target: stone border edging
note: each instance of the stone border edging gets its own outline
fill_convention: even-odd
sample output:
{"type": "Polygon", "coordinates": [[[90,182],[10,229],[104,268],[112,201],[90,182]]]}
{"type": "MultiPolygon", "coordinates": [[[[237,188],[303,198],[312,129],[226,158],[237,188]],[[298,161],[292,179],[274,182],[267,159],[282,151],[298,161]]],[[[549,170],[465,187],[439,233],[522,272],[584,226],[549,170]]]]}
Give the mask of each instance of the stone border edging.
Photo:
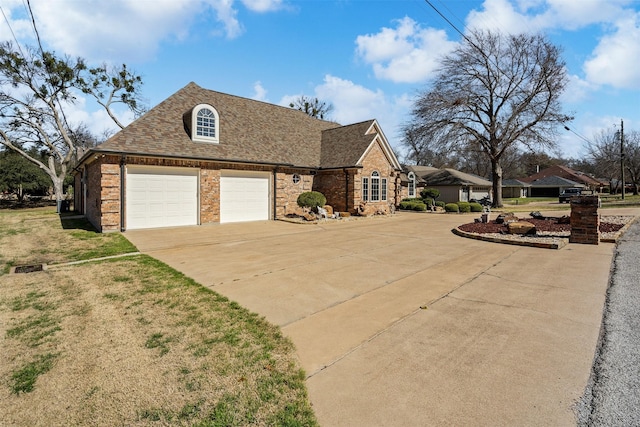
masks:
{"type": "Polygon", "coordinates": [[[451,230],[453,233],[459,236],[483,241],[521,246],[525,246],[541,248],[546,249],[560,249],[568,244],[564,242],[560,243],[553,243],[531,242],[515,240],[506,239],[502,239],[494,237],[484,236],[479,234],[464,232],[457,227],[451,230]]]}
{"type": "Polygon", "coordinates": [[[609,243],[617,243],[618,239],[627,231],[630,226],[637,221],[639,217],[636,216],[631,220],[624,225],[621,229],[616,232],[613,238],[610,238],[600,239],[600,242],[609,243]]]}

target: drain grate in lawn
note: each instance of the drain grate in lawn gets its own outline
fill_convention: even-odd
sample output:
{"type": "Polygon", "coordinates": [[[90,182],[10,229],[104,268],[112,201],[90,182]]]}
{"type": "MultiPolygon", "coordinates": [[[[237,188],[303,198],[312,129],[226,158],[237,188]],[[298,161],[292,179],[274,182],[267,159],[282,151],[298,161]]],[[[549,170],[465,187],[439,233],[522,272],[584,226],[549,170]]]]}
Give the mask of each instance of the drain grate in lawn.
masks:
{"type": "Polygon", "coordinates": [[[39,272],[44,270],[45,268],[44,264],[33,264],[35,265],[30,265],[16,266],[13,271],[15,274],[26,273],[39,272]]]}

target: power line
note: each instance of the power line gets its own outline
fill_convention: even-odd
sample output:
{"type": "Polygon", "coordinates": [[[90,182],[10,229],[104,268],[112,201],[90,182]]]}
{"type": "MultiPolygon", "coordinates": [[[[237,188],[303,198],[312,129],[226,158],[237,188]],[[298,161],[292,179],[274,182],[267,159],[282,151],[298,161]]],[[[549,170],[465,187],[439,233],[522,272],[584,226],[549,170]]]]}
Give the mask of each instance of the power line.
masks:
{"type": "Polygon", "coordinates": [[[564,125],[564,129],[574,134],[584,141],[590,144],[594,144],[592,142],[585,137],[575,131],[567,126],[568,125],[564,125]]]}
{"type": "MultiPolygon", "coordinates": [[[[30,0],[26,0],[27,5],[29,14],[31,18],[32,24],[40,52],[42,59],[45,64],[45,69],[51,80],[54,80],[48,67],[46,66],[46,62],[44,50],[42,44],[35,20],[31,5],[30,0]]],[[[63,108],[60,100],[56,94],[55,101],[57,101],[58,105],[64,124],[67,128],[71,136],[73,136],[73,131],[69,125],[63,108]]],[[[52,86],[52,88],[52,94],[54,91],[52,86]]]]}
{"type": "Polygon", "coordinates": [[[15,41],[18,48],[18,49],[23,57],[24,57],[24,53],[23,52],[16,36],[6,14],[5,14],[4,10],[1,5],[0,7],[0,11],[1,11],[6,22],[8,26],[13,38],[15,41]]]}

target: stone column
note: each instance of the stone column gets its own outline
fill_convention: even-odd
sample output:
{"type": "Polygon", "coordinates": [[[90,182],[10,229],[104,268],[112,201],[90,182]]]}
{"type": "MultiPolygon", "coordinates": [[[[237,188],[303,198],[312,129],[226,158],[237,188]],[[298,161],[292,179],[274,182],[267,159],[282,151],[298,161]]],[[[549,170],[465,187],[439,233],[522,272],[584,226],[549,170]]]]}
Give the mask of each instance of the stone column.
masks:
{"type": "Polygon", "coordinates": [[[600,235],[599,230],[600,217],[598,212],[599,200],[599,196],[578,196],[571,198],[570,202],[571,208],[571,214],[570,218],[571,228],[571,234],[569,240],[570,243],[588,244],[599,244],[599,239],[600,235]]]}

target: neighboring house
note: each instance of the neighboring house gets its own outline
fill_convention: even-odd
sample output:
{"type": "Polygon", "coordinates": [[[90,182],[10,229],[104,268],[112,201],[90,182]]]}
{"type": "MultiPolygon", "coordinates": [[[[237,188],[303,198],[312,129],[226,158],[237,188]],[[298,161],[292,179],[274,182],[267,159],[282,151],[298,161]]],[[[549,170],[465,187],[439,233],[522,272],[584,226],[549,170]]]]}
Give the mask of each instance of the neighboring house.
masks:
{"type": "Polygon", "coordinates": [[[428,166],[419,166],[403,165],[403,170],[400,176],[400,181],[401,185],[400,190],[400,199],[411,198],[415,198],[420,197],[420,192],[426,187],[426,183],[424,177],[439,171],[440,169],[428,166]]]}
{"type": "Polygon", "coordinates": [[[548,176],[537,179],[530,183],[531,197],[558,197],[563,190],[567,188],[586,188],[587,186],[582,183],[574,181],[558,176],[548,176]]]}
{"type": "Polygon", "coordinates": [[[517,179],[509,179],[503,180],[502,187],[502,196],[505,198],[524,198],[529,197],[530,192],[531,184],[517,179]]]}
{"type": "MultiPolygon", "coordinates": [[[[433,168],[423,169],[421,173],[415,170],[416,166],[411,167],[405,167],[405,174],[409,177],[412,173],[420,179],[416,182],[416,186],[423,188],[434,188],[440,191],[439,200],[449,203],[474,199],[480,200],[484,197],[491,197],[491,189],[492,183],[485,179],[477,176],[452,169],[439,169],[433,168]]],[[[402,189],[402,194],[408,194],[410,187],[407,183],[407,190],[402,189]]]]}
{"type": "Polygon", "coordinates": [[[336,211],[356,213],[366,205],[366,212],[389,213],[399,203],[400,165],[377,121],[371,120],[346,126],[313,118],[297,110],[204,89],[193,83],[189,83],[108,140],[84,154],[75,170],[75,207],[101,231],[115,231],[133,229],[276,219],[301,212],[296,202],[300,193],[313,190],[322,192],[336,211]]]}
{"type": "MultiPolygon", "coordinates": [[[[541,179],[554,176],[566,179],[582,185],[578,186],[592,189],[599,190],[604,186],[608,184],[583,173],[561,165],[555,165],[525,178],[520,178],[520,181],[526,182],[535,185],[533,182],[541,179]]],[[[559,192],[556,194],[552,194],[552,196],[557,196],[559,192]]]]}

